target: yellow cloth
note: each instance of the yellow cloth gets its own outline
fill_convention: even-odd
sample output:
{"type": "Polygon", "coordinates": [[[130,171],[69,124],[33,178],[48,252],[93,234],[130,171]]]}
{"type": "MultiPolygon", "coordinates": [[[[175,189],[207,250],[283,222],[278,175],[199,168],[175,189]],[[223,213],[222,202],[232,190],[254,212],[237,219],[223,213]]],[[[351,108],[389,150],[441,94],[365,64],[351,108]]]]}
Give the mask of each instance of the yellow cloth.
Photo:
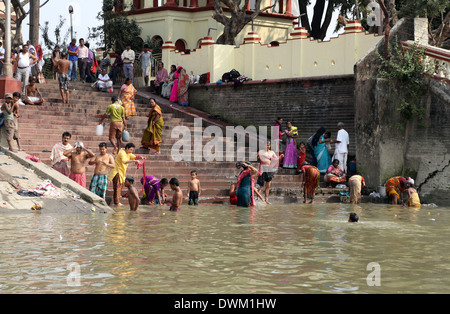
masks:
{"type": "Polygon", "coordinates": [[[108,176],[108,180],[112,181],[116,175],[117,174],[119,174],[119,180],[120,184],[125,182],[125,178],[126,172],[128,165],[126,162],[130,160],[130,159],[135,160],[136,156],[130,153],[128,155],[123,148],[121,149],[120,149],[116,157],[115,162],[115,167],[113,168],[108,176]]]}
{"type": "Polygon", "coordinates": [[[411,198],[408,203],[408,206],[413,207],[421,207],[420,199],[419,198],[418,193],[411,193],[411,198]]]}

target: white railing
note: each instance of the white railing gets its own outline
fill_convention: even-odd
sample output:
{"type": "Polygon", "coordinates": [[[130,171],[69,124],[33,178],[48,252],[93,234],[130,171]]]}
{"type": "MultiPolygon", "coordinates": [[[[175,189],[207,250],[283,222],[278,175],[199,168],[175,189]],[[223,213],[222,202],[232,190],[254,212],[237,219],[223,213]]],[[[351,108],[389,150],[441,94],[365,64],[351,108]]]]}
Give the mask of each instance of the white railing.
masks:
{"type": "Polygon", "coordinates": [[[415,45],[421,47],[425,49],[424,53],[426,57],[426,61],[429,66],[432,73],[433,78],[440,80],[446,80],[450,81],[450,52],[449,50],[427,45],[422,45],[418,44],[413,41],[406,41],[402,43],[403,48],[406,49],[415,45]]]}

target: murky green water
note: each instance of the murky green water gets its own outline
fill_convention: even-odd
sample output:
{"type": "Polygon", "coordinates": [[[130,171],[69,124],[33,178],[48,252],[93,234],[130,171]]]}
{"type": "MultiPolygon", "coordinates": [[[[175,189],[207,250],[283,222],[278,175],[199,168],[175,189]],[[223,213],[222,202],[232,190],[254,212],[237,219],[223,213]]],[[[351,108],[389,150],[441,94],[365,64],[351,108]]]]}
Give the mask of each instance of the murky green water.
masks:
{"type": "Polygon", "coordinates": [[[0,213],[0,293],[196,293],[231,293],[242,294],[267,293],[450,293],[450,207],[423,207],[418,211],[389,205],[369,204],[351,208],[349,204],[335,204],[307,205],[261,205],[253,209],[242,209],[226,205],[191,207],[185,205],[180,213],[169,212],[166,208],[147,207],[138,212],[121,211],[115,214],[70,215],[37,213],[29,211],[18,213],[0,213]],[[353,224],[347,222],[350,209],[359,213],[361,223],[353,224]]]}

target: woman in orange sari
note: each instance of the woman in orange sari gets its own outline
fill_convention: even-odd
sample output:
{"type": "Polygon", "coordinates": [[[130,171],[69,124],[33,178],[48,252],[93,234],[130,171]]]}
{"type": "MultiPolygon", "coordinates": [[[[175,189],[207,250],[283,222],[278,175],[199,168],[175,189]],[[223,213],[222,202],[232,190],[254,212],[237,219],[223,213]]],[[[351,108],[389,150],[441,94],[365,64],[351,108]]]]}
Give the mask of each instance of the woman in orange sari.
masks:
{"type": "Polygon", "coordinates": [[[141,143],[144,148],[156,150],[156,154],[159,154],[161,146],[162,140],[162,132],[164,125],[164,120],[163,120],[161,108],[156,104],[156,100],[154,98],[150,98],[149,103],[151,107],[149,114],[148,125],[144,132],[141,143]]]}
{"type": "Polygon", "coordinates": [[[392,199],[392,204],[397,205],[399,197],[401,200],[403,204],[403,193],[406,188],[407,188],[406,183],[407,180],[403,177],[399,176],[395,176],[395,177],[390,178],[385,184],[386,195],[392,199]]]}
{"type": "Polygon", "coordinates": [[[125,82],[122,86],[119,92],[118,98],[121,99],[123,105],[125,109],[125,118],[127,119],[131,116],[137,116],[137,115],[134,103],[134,99],[137,93],[137,91],[132,84],[132,82],[130,78],[126,78],[125,82]]]}
{"type": "Polygon", "coordinates": [[[306,199],[310,199],[310,203],[312,204],[314,200],[316,190],[319,186],[320,180],[320,172],[318,168],[307,163],[308,162],[303,162],[303,164],[301,168],[301,171],[303,175],[303,181],[304,199],[303,203],[306,203],[306,199]]]}

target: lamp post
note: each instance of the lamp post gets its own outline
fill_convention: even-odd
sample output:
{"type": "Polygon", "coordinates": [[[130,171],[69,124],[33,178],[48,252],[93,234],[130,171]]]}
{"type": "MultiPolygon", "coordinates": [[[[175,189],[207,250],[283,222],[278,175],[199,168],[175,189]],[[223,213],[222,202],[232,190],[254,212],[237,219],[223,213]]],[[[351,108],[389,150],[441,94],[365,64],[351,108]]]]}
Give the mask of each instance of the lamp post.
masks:
{"type": "Polygon", "coordinates": [[[69,5],[69,8],[68,8],[70,16],[70,23],[71,27],[70,25],[71,35],[71,41],[73,38],[73,26],[72,21],[73,9],[72,5],[69,5]]]}

